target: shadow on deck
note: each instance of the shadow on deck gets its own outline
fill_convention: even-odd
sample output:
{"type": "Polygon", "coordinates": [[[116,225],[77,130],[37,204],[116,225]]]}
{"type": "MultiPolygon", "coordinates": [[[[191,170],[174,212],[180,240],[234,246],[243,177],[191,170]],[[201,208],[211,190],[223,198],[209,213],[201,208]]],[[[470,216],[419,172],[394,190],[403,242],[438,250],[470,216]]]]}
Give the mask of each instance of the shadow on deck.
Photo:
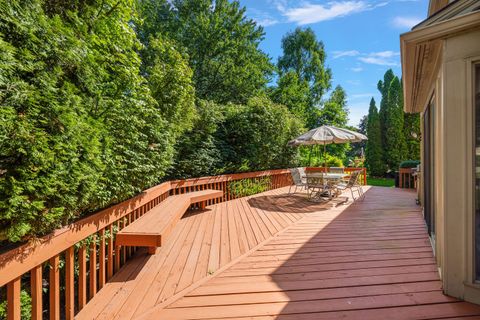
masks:
{"type": "Polygon", "coordinates": [[[440,281],[420,210],[415,204],[415,195],[408,190],[372,187],[366,193],[366,200],[343,204],[343,199],[324,204],[308,202],[303,194],[287,196],[288,187],[255,196],[222,203],[211,207],[201,214],[187,215],[175,229],[175,237],[153,258],[141,253],[125,267],[79,314],[77,318],[194,319],[248,318],[254,319],[431,319],[480,316],[480,307],[453,299],[442,294],[440,281]]]}

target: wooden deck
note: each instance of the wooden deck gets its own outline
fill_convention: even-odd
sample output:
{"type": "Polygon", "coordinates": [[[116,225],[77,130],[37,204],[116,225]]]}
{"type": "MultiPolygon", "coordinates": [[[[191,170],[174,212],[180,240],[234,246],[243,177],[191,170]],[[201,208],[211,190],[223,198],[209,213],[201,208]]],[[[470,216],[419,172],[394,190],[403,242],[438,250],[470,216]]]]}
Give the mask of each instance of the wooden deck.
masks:
{"type": "Polygon", "coordinates": [[[78,319],[230,319],[238,318],[263,319],[445,319],[453,318],[480,319],[480,306],[464,303],[443,295],[435,263],[420,211],[414,200],[415,194],[410,191],[388,188],[370,188],[366,193],[366,200],[354,203],[342,204],[340,199],[328,204],[317,204],[306,201],[304,195],[286,196],[287,188],[281,188],[251,197],[234,200],[208,207],[206,211],[187,214],[176,227],[167,243],[154,257],[140,252],[117,273],[77,316],[78,319]]]}

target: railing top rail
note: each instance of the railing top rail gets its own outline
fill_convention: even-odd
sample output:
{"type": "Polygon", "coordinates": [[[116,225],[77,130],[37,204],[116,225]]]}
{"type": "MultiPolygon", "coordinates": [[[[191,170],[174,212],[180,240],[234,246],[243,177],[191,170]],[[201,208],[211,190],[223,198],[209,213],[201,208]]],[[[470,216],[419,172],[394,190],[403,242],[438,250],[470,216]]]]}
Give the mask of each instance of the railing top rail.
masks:
{"type": "Polygon", "coordinates": [[[185,187],[199,185],[214,183],[222,182],[226,182],[235,180],[260,177],[282,174],[291,172],[287,169],[276,169],[274,170],[270,170],[251,172],[240,173],[219,175],[217,176],[210,176],[197,178],[193,178],[180,180],[174,180],[170,182],[172,187],[172,189],[180,187],[185,187]]]}
{"type": "Polygon", "coordinates": [[[109,207],[62,228],[56,230],[50,234],[15,248],[0,255],[0,268],[2,276],[0,279],[0,286],[2,286],[47,260],[59,254],[83,239],[100,230],[131,212],[141,207],[153,199],[170,190],[170,182],[166,182],[149,189],[130,199],[109,207]]]}

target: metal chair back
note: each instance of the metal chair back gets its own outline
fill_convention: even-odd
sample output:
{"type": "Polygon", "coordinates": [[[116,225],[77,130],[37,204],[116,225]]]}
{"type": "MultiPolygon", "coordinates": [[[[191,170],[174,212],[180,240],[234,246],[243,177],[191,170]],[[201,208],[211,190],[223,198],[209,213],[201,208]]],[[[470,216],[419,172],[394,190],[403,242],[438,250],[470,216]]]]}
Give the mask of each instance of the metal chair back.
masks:
{"type": "MultiPolygon", "coordinates": [[[[290,171],[293,183],[297,186],[299,186],[303,185],[302,178],[302,174],[300,170],[300,168],[291,168],[290,171]]],[[[302,167],[301,169],[303,169],[302,167]]]]}
{"type": "Polygon", "coordinates": [[[360,171],[358,170],[351,172],[349,179],[347,183],[347,188],[351,188],[352,187],[355,185],[360,174],[360,171]]]}

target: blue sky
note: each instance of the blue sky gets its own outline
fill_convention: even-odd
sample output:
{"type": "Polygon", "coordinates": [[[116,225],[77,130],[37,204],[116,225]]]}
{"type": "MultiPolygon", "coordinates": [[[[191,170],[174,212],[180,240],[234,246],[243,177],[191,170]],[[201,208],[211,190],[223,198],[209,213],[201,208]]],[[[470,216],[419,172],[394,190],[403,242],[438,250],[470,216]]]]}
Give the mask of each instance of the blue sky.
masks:
{"type": "Polygon", "coordinates": [[[410,30],[412,26],[424,19],[427,14],[428,0],[339,0],[335,1],[325,0],[296,1],[290,0],[240,0],[241,4],[247,8],[247,16],[263,26],[266,34],[261,46],[262,50],[269,54],[275,64],[281,53],[281,40],[284,35],[298,26],[305,27],[311,27],[315,32],[319,40],[323,41],[327,55],[326,63],[332,70],[333,77],[332,88],[339,84],[347,91],[350,114],[350,124],[357,126],[362,116],[368,113],[369,100],[373,96],[379,105],[379,94],[377,88],[377,83],[388,68],[392,68],[397,75],[401,76],[399,35],[410,30]]]}

